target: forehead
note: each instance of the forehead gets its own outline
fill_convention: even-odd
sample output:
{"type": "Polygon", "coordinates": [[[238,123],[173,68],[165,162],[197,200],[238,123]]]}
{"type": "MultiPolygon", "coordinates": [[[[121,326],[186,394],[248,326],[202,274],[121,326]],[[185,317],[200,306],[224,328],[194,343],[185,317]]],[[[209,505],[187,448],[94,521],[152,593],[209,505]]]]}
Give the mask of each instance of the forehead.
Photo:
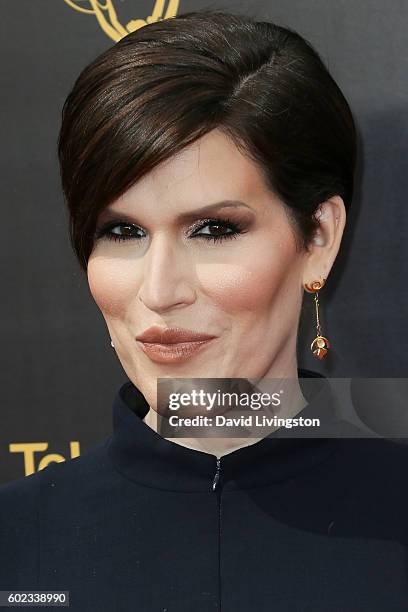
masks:
{"type": "Polygon", "coordinates": [[[243,200],[271,198],[271,194],[266,185],[259,169],[251,160],[238,149],[234,142],[218,130],[213,130],[159,165],[141,179],[113,204],[143,207],[148,203],[158,205],[169,205],[173,208],[189,209],[193,206],[227,199],[234,200],[243,200]]]}

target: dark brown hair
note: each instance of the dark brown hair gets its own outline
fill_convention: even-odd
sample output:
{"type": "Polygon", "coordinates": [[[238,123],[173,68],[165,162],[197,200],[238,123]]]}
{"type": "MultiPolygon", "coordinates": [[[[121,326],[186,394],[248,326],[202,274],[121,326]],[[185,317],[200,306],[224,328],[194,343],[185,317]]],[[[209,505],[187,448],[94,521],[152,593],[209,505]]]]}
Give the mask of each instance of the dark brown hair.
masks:
{"type": "Polygon", "coordinates": [[[242,151],[257,164],[269,188],[282,200],[294,225],[301,247],[307,247],[318,223],[314,215],[320,203],[335,195],[342,196],[347,211],[352,201],[356,154],[356,129],[348,103],[312,45],[291,29],[241,15],[213,10],[205,10],[186,13],[145,26],[127,35],[85,67],[77,79],[63,106],[58,148],[62,186],[70,214],[70,240],[84,270],[93,247],[96,222],[100,212],[158,164],[216,127],[229,136],[242,151]]]}

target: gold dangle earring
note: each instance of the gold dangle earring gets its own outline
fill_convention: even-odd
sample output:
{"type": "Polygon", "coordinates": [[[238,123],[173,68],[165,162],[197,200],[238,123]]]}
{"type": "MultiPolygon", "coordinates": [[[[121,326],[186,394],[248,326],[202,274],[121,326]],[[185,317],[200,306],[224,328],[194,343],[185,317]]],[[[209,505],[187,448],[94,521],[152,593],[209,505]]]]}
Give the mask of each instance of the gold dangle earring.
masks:
{"type": "Polygon", "coordinates": [[[308,293],[314,293],[314,298],[316,310],[316,323],[317,335],[311,344],[311,350],[313,354],[317,358],[321,360],[325,357],[330,347],[330,344],[327,338],[321,335],[321,329],[319,317],[319,308],[318,291],[325,285],[326,279],[323,278],[321,281],[314,281],[311,283],[305,283],[304,287],[308,293]]]}

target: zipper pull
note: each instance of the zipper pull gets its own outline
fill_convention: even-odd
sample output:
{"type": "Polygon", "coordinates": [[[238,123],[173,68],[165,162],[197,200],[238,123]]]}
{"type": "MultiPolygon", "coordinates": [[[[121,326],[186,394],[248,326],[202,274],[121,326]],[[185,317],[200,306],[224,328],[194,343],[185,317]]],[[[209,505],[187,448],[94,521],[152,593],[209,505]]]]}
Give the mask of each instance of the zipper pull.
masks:
{"type": "Polygon", "coordinates": [[[212,486],[212,490],[214,491],[219,481],[220,475],[220,459],[221,458],[217,457],[217,466],[215,475],[213,481],[212,486]]]}

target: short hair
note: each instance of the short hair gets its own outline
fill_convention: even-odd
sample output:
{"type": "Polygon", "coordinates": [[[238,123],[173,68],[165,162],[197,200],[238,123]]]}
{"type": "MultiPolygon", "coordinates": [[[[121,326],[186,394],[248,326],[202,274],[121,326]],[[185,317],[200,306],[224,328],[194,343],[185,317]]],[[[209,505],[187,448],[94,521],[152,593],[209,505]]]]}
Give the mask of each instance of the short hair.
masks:
{"type": "Polygon", "coordinates": [[[156,166],[215,128],[230,138],[240,150],[257,165],[268,187],[283,203],[293,224],[298,246],[307,248],[318,224],[315,213],[320,204],[335,195],[342,196],[347,212],[352,201],[356,156],[356,129],[351,110],[343,94],[313,46],[294,30],[244,15],[209,9],[189,12],[150,24],[130,33],[100,55],[81,71],[63,105],[58,150],[62,187],[70,216],[70,239],[81,266],[85,271],[94,243],[98,214],[156,166]]]}

